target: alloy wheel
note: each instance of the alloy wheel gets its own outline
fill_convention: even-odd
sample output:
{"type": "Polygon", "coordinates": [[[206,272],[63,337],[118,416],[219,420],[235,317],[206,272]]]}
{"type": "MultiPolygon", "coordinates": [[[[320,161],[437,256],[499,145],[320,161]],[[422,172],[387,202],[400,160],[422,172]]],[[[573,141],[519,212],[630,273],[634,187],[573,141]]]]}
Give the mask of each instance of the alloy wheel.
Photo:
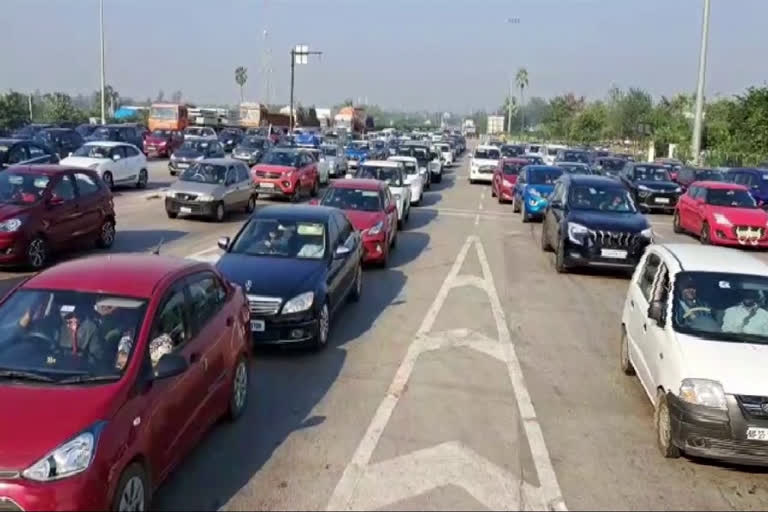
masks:
{"type": "Polygon", "coordinates": [[[100,234],[99,245],[104,248],[108,248],[114,243],[115,237],[115,226],[113,222],[109,221],[105,221],[102,226],[101,232],[100,234]]]}
{"type": "Polygon", "coordinates": [[[145,511],[145,493],[144,484],[141,478],[137,476],[133,476],[128,481],[123,489],[119,504],[118,510],[122,512],[135,511],[145,511]]]}
{"type": "Polygon", "coordinates": [[[329,312],[327,302],[322,307],[320,313],[319,319],[318,334],[318,343],[321,347],[327,344],[328,338],[330,322],[329,312]]]}
{"type": "Polygon", "coordinates": [[[241,360],[236,367],[233,385],[233,403],[235,412],[239,412],[244,408],[247,396],[248,380],[247,370],[245,362],[241,360]]]}
{"type": "Polygon", "coordinates": [[[33,268],[38,269],[44,266],[47,255],[47,251],[44,240],[38,237],[31,241],[27,250],[27,254],[29,263],[33,268]]]}

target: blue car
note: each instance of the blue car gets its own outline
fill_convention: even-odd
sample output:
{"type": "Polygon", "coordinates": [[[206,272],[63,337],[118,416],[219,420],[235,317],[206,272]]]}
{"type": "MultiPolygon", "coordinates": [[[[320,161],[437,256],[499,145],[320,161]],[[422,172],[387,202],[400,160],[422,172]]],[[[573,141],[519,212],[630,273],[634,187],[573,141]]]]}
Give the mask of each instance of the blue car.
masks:
{"type": "Polygon", "coordinates": [[[548,203],[548,198],[554,188],[554,184],[564,171],[558,167],[541,165],[529,165],[522,168],[514,189],[513,198],[513,211],[522,213],[522,222],[528,222],[533,219],[541,220],[548,203]]]}
{"type": "Polygon", "coordinates": [[[352,141],[347,147],[345,151],[345,155],[349,167],[356,168],[361,163],[371,158],[371,147],[369,141],[352,141]]]}
{"type": "Polygon", "coordinates": [[[768,203],[768,169],[756,168],[731,168],[725,174],[726,181],[746,186],[758,205],[765,207],[768,203]]]}
{"type": "Polygon", "coordinates": [[[318,147],[320,143],[320,139],[315,133],[311,132],[305,132],[298,134],[295,138],[295,144],[302,146],[307,146],[318,147]]]}

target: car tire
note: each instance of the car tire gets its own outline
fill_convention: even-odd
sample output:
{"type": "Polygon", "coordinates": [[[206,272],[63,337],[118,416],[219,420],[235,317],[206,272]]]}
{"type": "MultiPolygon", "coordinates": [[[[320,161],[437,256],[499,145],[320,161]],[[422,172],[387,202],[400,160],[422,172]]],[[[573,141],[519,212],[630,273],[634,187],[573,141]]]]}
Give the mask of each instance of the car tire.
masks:
{"type": "Polygon", "coordinates": [[[348,298],[349,302],[357,302],[360,300],[362,292],[362,266],[363,265],[359,264],[356,269],[355,280],[353,285],[349,293],[348,298]]]}
{"type": "Polygon", "coordinates": [[[668,458],[678,458],[681,454],[680,449],[672,442],[672,435],[671,420],[667,398],[663,390],[659,390],[657,394],[656,406],[654,412],[654,423],[656,435],[656,443],[659,450],[663,457],[668,458]]]}
{"type": "Polygon", "coordinates": [[[166,210],[167,216],[170,219],[176,219],[178,216],[178,214],[179,213],[168,210],[166,210]]]}
{"type": "Polygon", "coordinates": [[[475,184],[475,180],[471,178],[469,178],[469,183],[470,185],[474,185],[475,184]]]}
{"type": "Polygon", "coordinates": [[[240,355],[234,368],[231,395],[227,412],[227,419],[232,422],[236,421],[242,414],[247,404],[249,380],[248,371],[248,367],[246,359],[240,355]]]}
{"type": "Polygon", "coordinates": [[[520,209],[519,203],[516,196],[514,195],[513,194],[512,205],[512,209],[513,213],[517,213],[521,210],[520,209]]]}
{"type": "Polygon", "coordinates": [[[294,191],[292,195],[291,193],[290,200],[291,202],[296,203],[300,202],[301,198],[301,188],[299,183],[297,183],[294,189],[294,191]]]}
{"type": "Polygon", "coordinates": [[[620,363],[621,369],[624,374],[628,376],[634,376],[636,372],[629,355],[628,339],[626,329],[622,326],[621,338],[620,345],[620,363]]]}
{"type": "Polygon", "coordinates": [[[147,187],[148,181],[148,173],[146,169],[142,169],[139,171],[139,175],[138,180],[136,186],[139,189],[144,189],[147,187]]]}
{"type": "Polygon", "coordinates": [[[172,176],[176,176],[177,172],[175,171],[169,171],[170,175],[172,176]]]}
{"type": "Polygon", "coordinates": [[[252,213],[255,209],[256,205],[256,196],[252,194],[249,198],[245,208],[245,213],[248,214],[252,213]]]}
{"type": "Polygon", "coordinates": [[[330,329],[330,309],[326,300],[321,307],[320,311],[318,314],[318,325],[317,332],[314,339],[314,346],[315,350],[321,350],[327,346],[330,329]]]}
{"type": "Polygon", "coordinates": [[[38,270],[44,268],[48,261],[49,257],[49,251],[47,242],[45,238],[39,235],[33,238],[28,245],[25,253],[27,265],[35,270],[38,270]]]}
{"type": "Polygon", "coordinates": [[[530,219],[524,200],[521,206],[521,207],[522,222],[527,224],[530,220],[530,219]]]}
{"type": "Polygon", "coordinates": [[[563,241],[561,240],[558,245],[556,250],[555,263],[555,268],[558,273],[568,273],[568,268],[566,260],[564,245],[563,241]]]}
{"type": "Polygon", "coordinates": [[[398,231],[396,230],[388,247],[395,248],[397,244],[397,241],[398,231]]]}
{"type": "Polygon", "coordinates": [[[319,189],[320,187],[319,183],[319,179],[316,178],[313,183],[312,188],[310,192],[311,197],[317,197],[319,193],[319,189]]]}
{"type": "Polygon", "coordinates": [[[115,238],[116,233],[115,228],[115,222],[111,219],[105,219],[100,228],[98,236],[96,242],[98,247],[105,249],[109,248],[113,245],[115,238]]]}
{"type": "Polygon", "coordinates": [[[213,220],[216,222],[222,222],[226,216],[226,210],[224,204],[220,200],[216,205],[213,215],[213,220]]]}
{"type": "Polygon", "coordinates": [[[699,238],[702,245],[711,245],[710,228],[706,220],[702,225],[701,233],[699,238]]]}
{"type": "Polygon", "coordinates": [[[548,241],[546,236],[545,235],[545,227],[546,226],[542,225],[541,236],[541,247],[542,251],[547,252],[552,252],[553,249],[551,245],[548,241]]]}
{"type": "Polygon", "coordinates": [[[109,171],[105,171],[102,176],[102,178],[104,182],[107,186],[110,191],[114,188],[114,181],[112,173],[109,171]]]}
{"type": "Polygon", "coordinates": [[[683,230],[680,224],[679,212],[676,209],[673,218],[673,229],[674,233],[679,234],[683,233],[683,230]]]}
{"type": "Polygon", "coordinates": [[[147,473],[141,464],[137,463],[133,463],[125,469],[118,482],[115,493],[112,500],[111,510],[116,511],[127,511],[131,510],[146,511],[151,509],[151,489],[147,473]]]}

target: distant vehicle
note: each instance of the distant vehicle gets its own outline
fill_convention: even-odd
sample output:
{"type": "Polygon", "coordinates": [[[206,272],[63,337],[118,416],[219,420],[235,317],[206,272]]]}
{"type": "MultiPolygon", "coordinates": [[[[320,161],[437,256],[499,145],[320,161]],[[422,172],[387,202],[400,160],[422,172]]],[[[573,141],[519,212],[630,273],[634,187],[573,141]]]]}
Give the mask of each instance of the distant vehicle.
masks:
{"type": "Polygon", "coordinates": [[[46,164],[54,164],[59,162],[59,157],[48,147],[30,140],[22,139],[0,139],[0,169],[13,165],[46,164]]]}
{"type": "Polygon", "coordinates": [[[502,157],[499,161],[498,165],[494,170],[491,187],[491,193],[492,197],[497,197],[499,203],[513,200],[514,189],[519,175],[523,167],[528,164],[527,161],[519,158],[506,158],[502,157]]]}
{"type": "Polygon", "coordinates": [[[171,155],[168,165],[169,171],[172,176],[190,167],[194,163],[207,158],[225,158],[225,153],[223,147],[218,141],[194,139],[190,140],[185,140],[181,146],[171,155]]]}
{"type": "Polygon", "coordinates": [[[319,181],[321,185],[326,185],[330,182],[329,163],[326,159],[322,158],[323,155],[320,149],[304,147],[306,148],[301,148],[302,151],[310,155],[316,163],[319,181]]]}
{"type": "Polygon", "coordinates": [[[324,144],[320,146],[321,156],[328,164],[329,176],[332,178],[338,178],[346,176],[347,171],[347,161],[345,157],[343,148],[337,144],[324,144]]]}
{"type": "Polygon", "coordinates": [[[371,142],[364,140],[360,141],[352,141],[347,147],[345,151],[345,155],[347,159],[347,163],[348,167],[355,168],[361,163],[370,158],[371,148],[371,142]]]}
{"type": "Polygon", "coordinates": [[[61,161],[61,165],[93,169],[111,190],[116,185],[133,185],[139,188],[146,188],[148,181],[147,161],[145,155],[136,147],[130,144],[115,142],[102,141],[86,143],[69,156],[61,161]]]}
{"type": "Polygon", "coordinates": [[[622,181],[631,191],[635,200],[642,209],[661,210],[670,213],[674,211],[678,199],[683,189],[671,180],[668,170],[662,164],[628,162],[620,175],[622,181]]]}
{"type": "Polygon", "coordinates": [[[156,103],[151,105],[148,120],[148,127],[149,131],[159,130],[184,131],[189,124],[189,114],[187,105],[170,103],[156,103]]]}
{"type": "Polygon", "coordinates": [[[243,210],[249,214],[255,209],[256,194],[253,189],[247,165],[241,161],[228,158],[212,158],[196,162],[181,173],[178,180],[173,183],[165,193],[165,207],[168,218],[174,219],[180,214],[206,216],[217,222],[222,222],[229,212],[243,210]]]}
{"type": "Polygon", "coordinates": [[[366,118],[365,109],[362,107],[347,106],[342,108],[334,117],[334,129],[338,131],[341,130],[351,134],[363,134],[366,130],[366,118]]]}
{"type": "Polygon", "coordinates": [[[75,247],[84,240],[96,241],[99,246],[107,248],[112,246],[115,236],[115,217],[112,194],[94,170],[54,165],[36,165],[32,166],[13,166],[0,173],[0,245],[0,264],[25,264],[36,271],[45,267],[54,253],[75,247]]]}
{"type": "Polygon", "coordinates": [[[295,135],[295,139],[296,144],[302,146],[315,147],[319,146],[320,142],[320,137],[313,132],[306,131],[295,135]]]}
{"type": "Polygon", "coordinates": [[[384,160],[391,156],[389,149],[389,144],[384,140],[374,140],[371,144],[371,153],[368,158],[380,160],[384,158],[384,160]]]}
{"type": "Polygon", "coordinates": [[[726,174],[726,181],[746,186],[759,206],[763,206],[768,204],[768,169],[748,168],[730,168],[726,174]]]}
{"type": "Polygon", "coordinates": [[[525,148],[523,145],[509,144],[503,144],[500,148],[501,153],[502,157],[507,158],[514,158],[523,155],[525,152],[525,148]]]}
{"type": "Polygon", "coordinates": [[[423,194],[425,188],[430,179],[429,175],[425,168],[420,168],[416,158],[407,156],[393,156],[388,158],[388,161],[395,161],[403,164],[405,182],[411,187],[411,205],[420,205],[423,194]]]}
{"type": "Polygon", "coordinates": [[[250,166],[252,166],[259,162],[262,156],[269,150],[272,145],[268,138],[258,135],[245,135],[236,146],[232,149],[232,158],[244,161],[250,166]]]}
{"type": "Polygon", "coordinates": [[[527,161],[529,165],[546,165],[544,159],[540,156],[536,154],[529,154],[527,153],[518,157],[523,159],[527,161]]]}
{"type": "Polygon", "coordinates": [[[543,145],[537,153],[542,156],[544,165],[555,165],[557,158],[558,151],[565,149],[567,149],[567,146],[558,144],[547,144],[543,145]]]}
{"type": "Polygon", "coordinates": [[[662,158],[658,158],[653,162],[663,165],[669,171],[671,179],[676,182],[678,178],[678,172],[682,169],[684,165],[681,161],[676,159],[662,158]]]}
{"type": "Polygon", "coordinates": [[[556,183],[543,216],[541,235],[541,250],[556,252],[555,265],[557,272],[562,273],[579,266],[601,266],[634,269],[642,256],[645,249],[653,240],[653,233],[647,218],[638,210],[630,193],[620,182],[606,177],[573,174],[562,176],[556,183]]]}
{"type": "Polygon", "coordinates": [[[78,132],[73,129],[61,128],[47,128],[38,131],[33,140],[38,143],[48,147],[52,150],[62,159],[80,147],[84,142],[83,138],[78,132]]]}
{"type": "Polygon", "coordinates": [[[437,153],[431,149],[427,143],[415,141],[408,141],[399,146],[397,152],[397,156],[411,156],[417,159],[420,173],[423,170],[428,173],[429,179],[426,185],[426,189],[430,189],[432,183],[439,183],[442,179],[442,166],[439,160],[437,153]]]}
{"type": "Polygon", "coordinates": [[[593,167],[598,174],[610,177],[618,177],[620,173],[626,165],[627,160],[622,158],[614,157],[596,157],[593,163],[593,167]]]}
{"type": "Polygon", "coordinates": [[[526,145],[526,150],[525,155],[537,156],[541,158],[543,163],[544,153],[546,149],[544,145],[536,143],[531,143],[526,145]]]}
{"type": "Polygon", "coordinates": [[[144,153],[150,157],[168,157],[183,144],[183,134],[178,131],[156,129],[147,136],[144,140],[144,153]]]}
{"type": "Polygon", "coordinates": [[[55,127],[51,124],[36,124],[32,123],[16,130],[11,133],[11,138],[16,139],[33,139],[36,134],[41,130],[55,127]]]}
{"type": "Polygon", "coordinates": [[[84,139],[92,134],[99,126],[98,124],[92,124],[84,123],[86,124],[81,124],[76,127],[75,131],[81,135],[84,139]]]}
{"type": "Polygon", "coordinates": [[[590,161],[588,152],[584,150],[566,149],[558,149],[555,159],[555,165],[559,165],[559,162],[580,162],[589,165],[590,161]]]}
{"type": "Polygon", "coordinates": [[[219,132],[218,137],[219,142],[223,145],[225,152],[231,152],[240,142],[244,136],[243,131],[237,128],[224,128],[219,132]]]}
{"type": "Polygon", "coordinates": [[[184,131],[184,136],[185,140],[194,140],[192,139],[201,140],[218,141],[218,137],[215,130],[211,127],[203,127],[189,126],[184,131]]]}
{"type": "Polygon", "coordinates": [[[452,167],[454,163],[454,155],[449,144],[444,142],[440,142],[433,145],[436,152],[438,152],[445,167],[452,167]]]}
{"type": "Polygon", "coordinates": [[[710,181],[723,182],[727,181],[725,172],[713,169],[702,168],[682,167],[678,174],[677,182],[684,191],[694,182],[699,181],[710,181]]]}
{"type": "Polygon", "coordinates": [[[143,149],[143,131],[135,125],[127,124],[115,124],[111,125],[103,125],[98,127],[90,136],[85,138],[86,142],[102,141],[125,142],[143,149]]]}
{"type": "Polygon", "coordinates": [[[573,162],[565,161],[556,163],[556,166],[564,170],[565,173],[570,174],[576,174],[589,175],[594,174],[592,170],[588,164],[581,162],[573,162]]]}
{"type": "Polygon", "coordinates": [[[397,206],[398,220],[398,227],[402,229],[409,219],[411,204],[411,188],[404,178],[404,162],[392,161],[371,160],[360,165],[354,177],[358,179],[374,179],[387,183],[397,206]]]}
{"type": "Polygon", "coordinates": [[[305,195],[317,197],[320,185],[316,161],[307,153],[298,149],[290,148],[272,148],[264,156],[259,163],[252,168],[251,175],[256,192],[260,195],[288,198],[296,203],[305,195]]]}
{"type": "Polygon", "coordinates": [[[363,250],[360,236],[342,210],[320,206],[284,205],[272,205],[258,209],[242,227],[232,241],[227,236],[219,240],[219,247],[225,251],[217,263],[217,267],[228,280],[243,287],[250,306],[250,330],[253,344],[308,344],[317,349],[327,346],[333,317],[341,312],[345,301],[358,301],[362,291],[362,264],[363,250]]]}
{"type": "Polygon", "coordinates": [[[542,217],[547,206],[549,197],[553,190],[556,181],[564,172],[558,167],[538,165],[526,165],[521,171],[516,182],[513,197],[513,212],[522,212],[522,221],[526,223],[533,219],[542,217]]]}
{"type": "Polygon", "coordinates": [[[469,184],[473,184],[479,181],[491,183],[493,179],[493,174],[501,158],[501,153],[498,147],[490,145],[478,145],[475,149],[470,162],[469,184]]]}

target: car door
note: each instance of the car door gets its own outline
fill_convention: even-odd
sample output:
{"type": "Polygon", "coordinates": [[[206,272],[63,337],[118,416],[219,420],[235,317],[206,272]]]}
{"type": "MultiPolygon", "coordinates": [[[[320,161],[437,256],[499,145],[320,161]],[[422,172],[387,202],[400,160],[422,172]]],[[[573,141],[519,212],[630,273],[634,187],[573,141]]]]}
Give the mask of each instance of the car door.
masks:
{"type": "Polygon", "coordinates": [[[36,143],[30,142],[26,142],[27,149],[29,158],[24,164],[34,164],[57,163],[59,160],[58,156],[52,153],[36,143]]]}
{"type": "Polygon", "coordinates": [[[95,235],[99,233],[104,219],[104,212],[102,208],[103,198],[101,186],[95,178],[84,172],[74,172],[73,176],[75,184],[78,209],[80,215],[78,221],[78,230],[81,235],[95,235]]]}
{"type": "Polygon", "coordinates": [[[649,385],[646,390],[655,390],[661,381],[662,367],[664,360],[664,352],[670,350],[667,346],[671,341],[666,334],[667,325],[671,320],[669,309],[670,292],[671,288],[669,271],[662,260],[651,292],[651,300],[661,302],[664,313],[661,322],[657,322],[649,317],[647,310],[645,316],[643,350],[649,371],[649,385]]]}
{"type": "Polygon", "coordinates": [[[53,178],[49,200],[49,206],[46,210],[46,216],[48,224],[47,236],[53,247],[60,248],[70,245],[75,238],[81,235],[84,227],[81,220],[82,214],[79,207],[73,175],[61,173],[53,178]]]}
{"type": "Polygon", "coordinates": [[[691,213],[690,217],[691,221],[691,230],[695,233],[700,233],[705,219],[706,219],[706,203],[707,189],[698,185],[697,188],[696,195],[692,198],[691,205],[691,213]]]}
{"type": "Polygon", "coordinates": [[[333,214],[339,229],[339,245],[351,250],[342,257],[341,280],[341,300],[345,296],[354,282],[357,265],[355,258],[356,251],[355,250],[354,228],[345,215],[341,212],[334,212],[333,214]]]}
{"type": "Polygon", "coordinates": [[[107,166],[112,173],[114,183],[118,183],[126,181],[127,167],[125,162],[126,158],[125,147],[121,145],[119,146],[114,146],[110,152],[110,157],[113,161],[107,166]]]}
{"type": "Polygon", "coordinates": [[[328,235],[329,259],[326,286],[327,292],[334,309],[341,292],[343,275],[342,270],[344,265],[344,261],[336,256],[336,251],[341,243],[340,225],[336,219],[335,215],[331,214],[328,221],[328,235]]]}
{"type": "Polygon", "coordinates": [[[527,170],[524,166],[520,173],[517,181],[514,188],[513,194],[516,201],[521,202],[523,196],[523,192],[527,179],[527,170]]]}
{"type": "Polygon", "coordinates": [[[234,165],[229,165],[225,177],[225,183],[224,202],[227,209],[232,210],[241,205],[242,201],[240,194],[239,183],[237,177],[237,172],[234,165]]]}
{"type": "Polygon", "coordinates": [[[680,225],[683,229],[690,230],[692,229],[692,215],[693,217],[692,207],[695,202],[695,197],[698,187],[696,186],[690,186],[685,193],[680,196],[677,206],[678,212],[678,216],[680,225]]]}
{"type": "Polygon", "coordinates": [[[638,376],[647,390],[654,390],[650,366],[652,359],[647,342],[648,314],[653,288],[661,263],[660,255],[652,251],[648,251],[641,263],[641,270],[636,273],[629,288],[629,308],[626,327],[628,336],[629,351],[638,376]]]}
{"type": "Polygon", "coordinates": [[[567,206],[566,202],[567,192],[567,188],[564,183],[558,182],[555,186],[549,202],[545,211],[545,224],[542,228],[545,236],[551,247],[556,247],[560,244],[559,235],[559,229],[563,219],[567,206]]]}

